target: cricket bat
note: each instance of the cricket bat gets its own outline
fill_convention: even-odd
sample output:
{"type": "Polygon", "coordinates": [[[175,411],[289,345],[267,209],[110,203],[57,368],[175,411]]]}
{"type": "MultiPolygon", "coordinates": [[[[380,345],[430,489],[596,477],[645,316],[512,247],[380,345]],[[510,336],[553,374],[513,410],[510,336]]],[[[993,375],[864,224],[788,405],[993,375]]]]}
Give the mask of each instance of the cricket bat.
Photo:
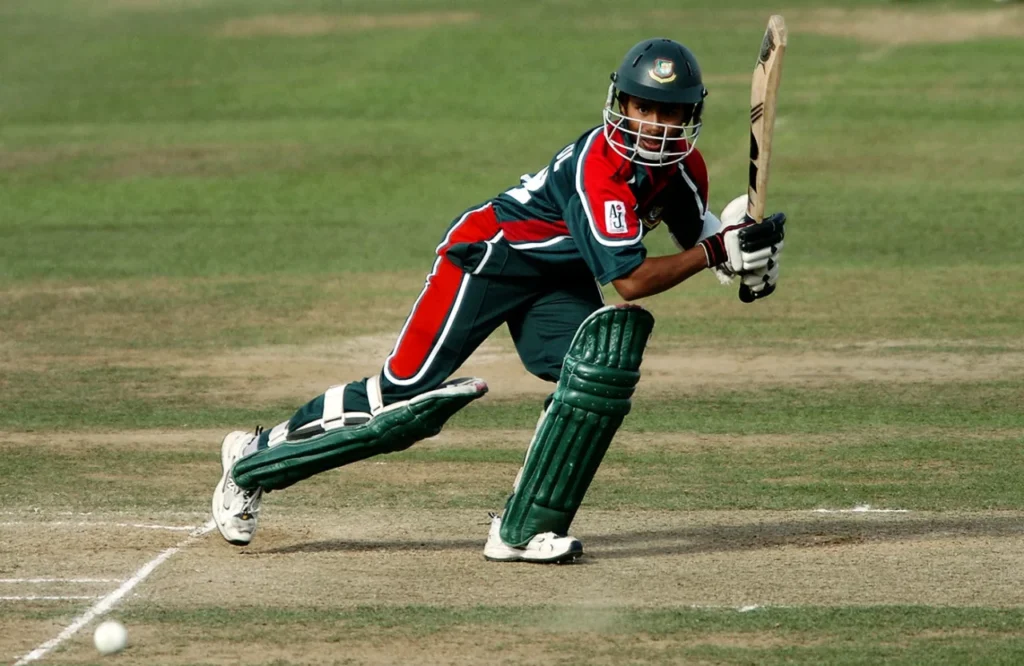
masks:
{"type": "MultiPolygon", "coordinates": [[[[752,77],[750,123],[750,154],[747,216],[758,223],[763,219],[765,212],[767,188],[778,91],[781,80],[783,59],[787,42],[787,29],[782,15],[772,15],[768,22],[752,77]]],[[[756,298],[746,285],[741,285],[739,295],[742,302],[752,302],[756,298]]]]}

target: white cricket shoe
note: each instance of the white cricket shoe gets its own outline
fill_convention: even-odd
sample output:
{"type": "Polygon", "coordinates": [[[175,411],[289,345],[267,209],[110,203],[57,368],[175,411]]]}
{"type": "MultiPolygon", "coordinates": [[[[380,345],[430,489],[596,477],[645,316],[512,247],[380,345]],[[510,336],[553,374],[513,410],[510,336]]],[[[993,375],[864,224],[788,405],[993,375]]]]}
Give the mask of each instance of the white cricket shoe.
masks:
{"type": "Polygon", "coordinates": [[[212,497],[212,513],[218,528],[225,540],[234,545],[244,546],[250,543],[257,526],[257,520],[263,493],[262,488],[253,491],[240,489],[235,483],[231,475],[232,466],[242,455],[243,451],[257,435],[251,432],[234,431],[225,436],[221,447],[223,473],[212,497]]]}
{"type": "Polygon", "coordinates": [[[583,555],[583,546],[579,540],[570,536],[561,536],[551,532],[536,535],[523,547],[512,547],[503,542],[500,536],[501,516],[493,513],[489,535],[484,550],[485,559],[492,561],[519,561],[537,563],[561,563],[574,561],[583,555]]]}

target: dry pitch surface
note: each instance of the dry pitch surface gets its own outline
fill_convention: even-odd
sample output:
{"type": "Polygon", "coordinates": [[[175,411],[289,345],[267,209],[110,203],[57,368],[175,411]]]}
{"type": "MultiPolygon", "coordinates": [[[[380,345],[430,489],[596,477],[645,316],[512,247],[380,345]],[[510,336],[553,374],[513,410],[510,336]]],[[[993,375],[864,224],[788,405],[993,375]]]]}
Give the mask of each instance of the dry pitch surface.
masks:
{"type": "MultiPolygon", "coordinates": [[[[270,511],[257,541],[247,549],[232,549],[213,534],[191,540],[169,530],[113,524],[125,516],[90,516],[73,518],[96,526],[71,526],[44,522],[3,526],[5,577],[26,580],[44,573],[63,582],[5,585],[24,595],[100,596],[140,573],[142,566],[178,547],[148,578],[132,588],[122,603],[188,613],[195,608],[270,605],[279,609],[341,609],[367,605],[523,606],[559,604],[550,620],[562,631],[600,634],[614,626],[616,607],[672,608],[690,606],[757,612],[757,606],[834,606],[892,604],[1009,607],[1024,603],[1021,513],[918,513],[894,514],[782,512],[586,512],[575,529],[586,541],[589,556],[579,564],[555,568],[483,563],[479,552],[486,526],[481,511],[366,510],[328,517],[270,511]],[[75,546],[61,553],[52,547],[56,536],[75,546]]],[[[240,647],[220,629],[196,637],[196,645],[180,647],[174,623],[132,624],[131,663],[240,663],[270,663],[275,650],[306,663],[334,663],[339,651],[337,631],[314,624],[293,629],[302,646],[281,646],[272,626],[258,626],[240,647]]],[[[431,663],[478,663],[510,637],[480,632],[468,652],[446,633],[379,644],[345,636],[343,652],[356,663],[405,663],[421,650],[431,663]]],[[[5,655],[22,655],[63,631],[66,617],[21,621],[1,639],[5,655]]],[[[44,660],[53,663],[88,663],[95,657],[84,631],[44,660]]],[[[81,611],[97,601],[23,601],[27,606],[62,603],[81,611]]],[[[162,516],[164,524],[187,516],[162,516]]],[[[757,641],[756,635],[735,640],[757,641]]]]}
{"type": "MultiPolygon", "coordinates": [[[[211,462],[158,471],[163,491],[195,496],[195,512],[124,508],[105,512],[63,511],[61,506],[8,507],[0,517],[0,597],[20,609],[0,637],[0,653],[19,663],[92,663],[89,619],[98,613],[138,617],[130,626],[132,646],[119,663],[361,663],[431,663],[530,662],[571,652],[580,640],[609,649],[597,662],[615,663],[622,639],[615,636],[619,609],[727,609],[739,613],[774,608],[891,605],[1009,608],[1024,604],[1024,514],[1016,512],[903,511],[896,507],[830,507],[801,511],[691,511],[583,510],[573,528],[587,546],[587,556],[576,565],[555,567],[489,564],[480,555],[487,528],[486,509],[338,507],[323,502],[341,484],[415,490],[420,486],[486,494],[509,485],[516,464],[443,463],[384,458],[358,464],[268,497],[259,534],[250,548],[234,548],[221,541],[203,509],[219,469],[211,462]],[[536,607],[546,613],[537,626],[477,629],[459,623],[423,633],[377,629],[357,635],[345,631],[346,621],[295,620],[288,612],[358,613],[360,608],[411,606],[449,609],[536,607]],[[242,611],[232,622],[246,623],[251,609],[271,608],[287,617],[287,638],[262,619],[239,646],[233,630],[218,623],[203,626],[202,612],[210,608],[242,611]]],[[[775,383],[826,385],[851,377],[864,381],[957,381],[1023,374],[1019,352],[966,356],[925,350],[886,361],[874,349],[846,348],[834,352],[792,355],[762,367],[775,383]]],[[[221,433],[214,431],[143,431],[74,435],[56,440],[40,434],[5,434],[6,446],[47,448],[56,456],[101,446],[122,456],[153,449],[186,453],[215,449],[221,433]]],[[[758,437],[633,433],[626,428],[615,444],[621,451],[777,448],[819,443],[828,436],[758,437]]],[[[258,350],[209,359],[189,369],[232,382],[237,367],[251,367],[256,358],[278,387],[290,387],[324,355],[324,349],[281,348],[274,355],[258,350]]],[[[524,376],[504,342],[486,345],[466,370],[492,379],[500,394],[544,393],[545,385],[524,376]]],[[[455,445],[466,448],[522,450],[530,430],[452,430],[417,446],[427,453],[455,445]]],[[[690,375],[674,355],[653,349],[643,389],[653,395],[685,389],[678,377],[690,375]]],[[[701,362],[705,387],[737,385],[725,355],[701,362]]],[[[779,643],[778,636],[714,633],[711,643],[757,648],[779,643]]],[[[594,484],[626,475],[620,465],[606,464],[594,484]]],[[[357,342],[368,359],[386,342],[371,337],[357,342]]],[[[84,480],[95,484],[124,476],[113,468],[84,480]]]]}

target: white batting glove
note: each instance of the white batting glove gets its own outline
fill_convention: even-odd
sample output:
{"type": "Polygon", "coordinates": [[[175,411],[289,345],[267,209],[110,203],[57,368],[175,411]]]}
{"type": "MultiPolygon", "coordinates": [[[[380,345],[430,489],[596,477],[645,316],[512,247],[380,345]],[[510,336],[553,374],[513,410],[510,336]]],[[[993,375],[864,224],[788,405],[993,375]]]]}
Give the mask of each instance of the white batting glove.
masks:
{"type": "Polygon", "coordinates": [[[712,268],[720,267],[735,274],[741,274],[767,267],[771,259],[779,253],[783,246],[785,215],[780,212],[765,218],[761,223],[755,223],[749,219],[739,224],[727,227],[698,243],[705,251],[707,266],[712,268]]]}
{"type": "Polygon", "coordinates": [[[761,294],[766,290],[770,291],[774,288],[778,280],[779,274],[779,257],[776,255],[763,267],[741,275],[742,282],[755,296],[761,294]]]}

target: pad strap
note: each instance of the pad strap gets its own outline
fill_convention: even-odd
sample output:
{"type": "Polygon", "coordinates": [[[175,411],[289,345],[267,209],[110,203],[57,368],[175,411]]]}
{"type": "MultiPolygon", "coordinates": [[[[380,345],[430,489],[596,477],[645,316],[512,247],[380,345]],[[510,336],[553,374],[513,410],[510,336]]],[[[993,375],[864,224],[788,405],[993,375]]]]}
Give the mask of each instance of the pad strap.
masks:
{"type": "Polygon", "coordinates": [[[366,393],[370,408],[370,412],[372,416],[376,416],[384,409],[384,405],[381,391],[380,380],[380,374],[368,378],[366,382],[366,393]]]}
{"type": "Polygon", "coordinates": [[[274,446],[282,442],[287,438],[288,432],[289,421],[285,421],[273,427],[268,434],[267,445],[270,446],[274,446]]]}
{"type": "Polygon", "coordinates": [[[347,384],[342,384],[329,387],[324,395],[322,422],[322,427],[325,432],[345,425],[344,396],[347,384]]]}

